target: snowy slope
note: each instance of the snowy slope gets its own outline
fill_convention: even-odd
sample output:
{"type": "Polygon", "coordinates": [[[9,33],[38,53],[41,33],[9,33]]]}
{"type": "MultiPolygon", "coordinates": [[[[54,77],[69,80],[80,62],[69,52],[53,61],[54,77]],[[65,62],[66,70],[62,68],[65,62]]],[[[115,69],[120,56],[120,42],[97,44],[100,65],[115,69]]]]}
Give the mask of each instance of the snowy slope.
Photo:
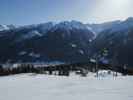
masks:
{"type": "Polygon", "coordinates": [[[122,22],[119,20],[115,20],[117,21],[106,22],[99,24],[85,24],[92,29],[90,30],[92,31],[97,35],[101,32],[105,30],[109,29],[115,26],[120,24],[122,22]]]}
{"type": "Polygon", "coordinates": [[[10,29],[5,25],[0,25],[0,31],[6,30],[10,29]]]}
{"type": "Polygon", "coordinates": [[[133,100],[133,77],[129,76],[122,77],[124,76],[119,76],[116,78],[111,77],[101,78],[97,79],[94,75],[90,74],[90,76],[86,77],[82,77],[76,76],[74,75],[70,77],[52,76],[43,75],[25,74],[20,74],[22,75],[17,75],[4,77],[0,77],[0,100],[133,100]]]}
{"type": "Polygon", "coordinates": [[[118,65],[122,65],[127,64],[129,68],[130,66],[132,69],[133,63],[132,61],[133,57],[133,51],[132,53],[133,49],[133,19],[132,17],[127,19],[123,21],[122,21],[118,24],[112,26],[112,28],[105,30],[100,33],[99,34],[93,42],[91,42],[92,50],[91,49],[93,56],[97,53],[101,52],[103,49],[104,48],[108,49],[108,54],[107,59],[110,59],[109,63],[111,63],[111,59],[113,60],[115,56],[116,61],[115,59],[115,61],[118,65]]]}
{"type": "Polygon", "coordinates": [[[0,31],[8,30],[17,28],[17,26],[11,25],[0,25],[0,31]]]}
{"type": "Polygon", "coordinates": [[[76,29],[89,30],[87,26],[80,22],[73,20],[71,21],[64,21],[57,24],[55,26],[53,29],[53,31],[59,28],[69,30],[76,29]]]}

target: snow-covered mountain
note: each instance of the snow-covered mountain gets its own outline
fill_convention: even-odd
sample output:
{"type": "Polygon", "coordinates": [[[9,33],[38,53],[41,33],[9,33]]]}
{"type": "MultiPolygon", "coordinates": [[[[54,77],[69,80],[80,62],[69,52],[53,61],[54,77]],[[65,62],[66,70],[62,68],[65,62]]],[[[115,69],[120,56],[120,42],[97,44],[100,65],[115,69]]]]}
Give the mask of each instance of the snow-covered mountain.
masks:
{"type": "Polygon", "coordinates": [[[133,39],[133,18],[131,17],[123,21],[117,21],[109,22],[101,24],[84,24],[80,22],[76,21],[66,21],[58,23],[55,23],[51,22],[25,26],[14,28],[13,27],[9,29],[5,28],[7,30],[3,31],[0,31],[0,60],[1,62],[12,61],[44,61],[49,61],[53,60],[54,61],[69,62],[73,62],[88,61],[88,57],[89,58],[93,55],[100,52],[103,48],[107,48],[109,51],[109,57],[106,58],[112,59],[116,54],[119,64],[128,64],[131,66],[133,65],[132,61],[129,59],[133,59],[133,52],[132,54],[133,48],[132,49],[133,39]],[[95,34],[97,35],[95,39],[95,34]]]}
{"type": "Polygon", "coordinates": [[[92,43],[91,46],[92,44],[92,51],[93,53],[91,54],[95,54],[99,52],[103,52],[102,51],[105,47],[108,51],[108,57],[110,60],[110,64],[115,58],[115,63],[120,64],[118,65],[123,65],[125,64],[129,66],[130,67],[132,67],[133,65],[132,58],[133,60],[133,51],[132,53],[133,49],[133,18],[129,18],[124,21],[122,21],[118,24],[113,26],[109,29],[102,31],[92,43]]]}
{"type": "Polygon", "coordinates": [[[121,23],[121,21],[120,20],[116,20],[118,21],[107,22],[99,24],[86,24],[95,34],[96,36],[101,32],[105,30],[109,29],[121,23]]]}
{"type": "MultiPolygon", "coordinates": [[[[110,31],[115,32],[123,31],[127,32],[129,29],[133,28],[133,17],[130,17],[124,21],[122,21],[118,24],[115,25],[110,28],[110,31]]],[[[105,29],[105,31],[106,31],[106,30],[105,29]]]]}
{"type": "Polygon", "coordinates": [[[0,31],[8,30],[16,28],[16,26],[12,25],[0,25],[0,31]]]}
{"type": "Polygon", "coordinates": [[[89,52],[89,45],[92,40],[93,40],[94,36],[93,32],[90,31],[87,26],[81,23],[82,22],[72,21],[63,21],[65,22],[56,23],[52,23],[52,22],[35,25],[24,26],[10,30],[2,31],[0,33],[0,47],[2,47],[2,49],[0,51],[0,61],[4,62],[9,61],[35,61],[48,61],[55,60],[53,61],[72,62],[76,62],[88,60],[89,52]]]}
{"type": "Polygon", "coordinates": [[[58,27],[59,28],[70,30],[75,29],[80,29],[84,30],[88,29],[87,26],[80,22],[72,20],[71,22],[67,21],[66,21],[56,24],[55,29],[55,31],[58,27]]]}
{"type": "Polygon", "coordinates": [[[6,30],[10,29],[5,25],[0,25],[0,31],[6,30]]]}

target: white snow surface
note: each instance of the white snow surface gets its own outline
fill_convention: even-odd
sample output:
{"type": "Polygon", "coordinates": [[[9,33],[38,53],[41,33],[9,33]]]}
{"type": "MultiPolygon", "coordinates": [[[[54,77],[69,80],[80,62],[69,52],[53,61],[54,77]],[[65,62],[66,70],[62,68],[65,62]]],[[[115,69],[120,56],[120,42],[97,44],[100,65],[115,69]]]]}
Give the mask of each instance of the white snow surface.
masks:
{"type": "Polygon", "coordinates": [[[0,25],[0,31],[8,30],[13,29],[18,27],[16,26],[15,26],[11,24],[12,25],[0,25]]]}
{"type": "Polygon", "coordinates": [[[28,52],[24,51],[21,51],[21,53],[20,51],[18,55],[24,55],[28,52]]]}
{"type": "Polygon", "coordinates": [[[83,50],[79,50],[78,52],[83,55],[84,53],[84,51],[83,50]]]}
{"type": "Polygon", "coordinates": [[[53,29],[53,31],[57,30],[59,28],[65,29],[69,31],[70,30],[74,29],[78,29],[89,30],[88,26],[87,26],[84,24],[80,22],[72,20],[73,21],[64,21],[57,24],[55,26],[53,29]]]}
{"type": "Polygon", "coordinates": [[[76,44],[71,44],[73,43],[69,44],[74,48],[78,47],[77,46],[76,44]]]}
{"type": "Polygon", "coordinates": [[[0,31],[7,30],[10,28],[5,25],[0,25],[0,31]]]}
{"type": "Polygon", "coordinates": [[[38,58],[42,55],[32,52],[29,54],[29,56],[37,58],[38,58]]]}
{"type": "Polygon", "coordinates": [[[23,36],[23,39],[29,39],[35,36],[37,36],[41,37],[43,35],[36,30],[33,30],[27,34],[23,36]]]}
{"type": "Polygon", "coordinates": [[[115,78],[113,77],[102,77],[98,78],[94,77],[94,74],[89,73],[87,77],[82,77],[74,74],[68,77],[62,76],[57,76],[51,75],[53,76],[43,75],[38,75],[30,73],[28,74],[23,74],[8,76],[4,77],[0,77],[0,100],[133,100],[133,77],[131,76],[119,76],[115,78]]]}

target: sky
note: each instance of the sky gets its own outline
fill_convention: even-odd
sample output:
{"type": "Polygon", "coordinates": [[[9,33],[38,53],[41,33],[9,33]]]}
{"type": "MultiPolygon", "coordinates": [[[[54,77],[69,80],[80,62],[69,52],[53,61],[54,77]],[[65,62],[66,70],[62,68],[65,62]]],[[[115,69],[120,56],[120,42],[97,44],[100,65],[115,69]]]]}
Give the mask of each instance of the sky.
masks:
{"type": "Polygon", "coordinates": [[[5,24],[24,25],[42,23],[52,21],[56,22],[68,20],[68,21],[73,20],[82,21],[80,22],[87,23],[100,23],[108,21],[119,20],[123,20],[129,17],[132,17],[133,15],[133,0],[0,0],[0,24],[5,24]]]}

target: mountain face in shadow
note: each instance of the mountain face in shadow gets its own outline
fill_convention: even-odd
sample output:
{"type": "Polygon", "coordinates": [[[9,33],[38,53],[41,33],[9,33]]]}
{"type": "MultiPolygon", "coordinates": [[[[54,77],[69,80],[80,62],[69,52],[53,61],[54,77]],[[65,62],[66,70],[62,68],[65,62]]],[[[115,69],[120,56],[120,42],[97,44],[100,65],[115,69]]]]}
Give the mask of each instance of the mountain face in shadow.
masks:
{"type": "Polygon", "coordinates": [[[0,48],[1,46],[0,53],[0,61],[3,62],[8,62],[6,61],[13,62],[18,62],[18,61],[22,62],[26,62],[45,61],[55,61],[72,62],[76,62],[87,61],[90,53],[89,48],[90,40],[91,42],[94,37],[94,36],[93,32],[90,31],[87,26],[79,22],[74,21],[70,22],[69,22],[65,21],[67,22],[62,22],[57,24],[51,23],[47,23],[43,24],[26,26],[13,29],[9,30],[5,30],[0,32],[0,48]]]}
{"type": "Polygon", "coordinates": [[[80,22],[74,21],[66,21],[58,23],[48,22],[50,23],[44,23],[36,25],[23,26],[19,27],[15,27],[11,26],[7,28],[3,26],[1,26],[0,37],[0,61],[3,62],[37,62],[52,61],[73,62],[85,62],[89,60],[89,58],[91,58],[97,55],[101,55],[100,53],[104,50],[102,49],[107,49],[108,53],[106,57],[106,59],[110,63],[114,62],[119,65],[123,65],[125,64],[130,66],[131,68],[133,65],[133,61],[132,63],[133,55],[133,22],[133,17],[129,18],[124,21],[116,21],[99,24],[84,24],[80,22]]]}
{"type": "Polygon", "coordinates": [[[132,67],[133,65],[132,58],[133,60],[133,18],[128,18],[127,20],[123,21],[116,25],[115,25],[109,29],[105,30],[100,33],[99,34],[96,39],[92,42],[91,46],[92,46],[91,50],[93,55],[101,51],[105,48],[108,50],[108,57],[107,57],[110,61],[116,59],[114,60],[118,63],[116,64],[122,65],[126,64],[127,65],[130,67],[132,67]]]}

